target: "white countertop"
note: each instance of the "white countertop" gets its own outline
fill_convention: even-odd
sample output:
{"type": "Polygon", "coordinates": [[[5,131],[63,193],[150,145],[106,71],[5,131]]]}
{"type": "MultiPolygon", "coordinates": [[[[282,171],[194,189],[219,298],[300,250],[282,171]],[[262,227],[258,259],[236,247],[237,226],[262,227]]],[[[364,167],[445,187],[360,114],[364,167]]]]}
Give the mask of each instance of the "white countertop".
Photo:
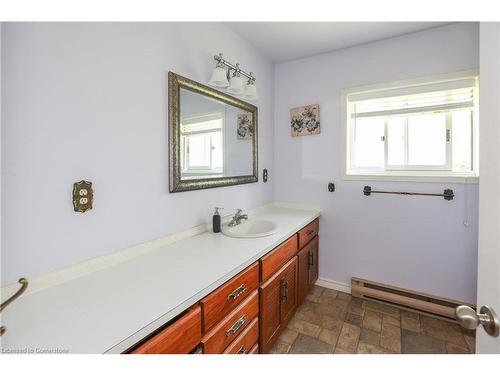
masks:
{"type": "Polygon", "coordinates": [[[278,245],[305,225],[320,215],[320,211],[316,209],[300,209],[271,206],[250,216],[272,221],[278,225],[278,232],[268,237],[248,239],[238,239],[207,232],[179,241],[115,265],[37,292],[22,296],[2,312],[2,324],[8,328],[1,338],[0,346],[5,353],[11,349],[22,350],[57,349],[74,353],[121,353],[204,297],[278,245]]]}

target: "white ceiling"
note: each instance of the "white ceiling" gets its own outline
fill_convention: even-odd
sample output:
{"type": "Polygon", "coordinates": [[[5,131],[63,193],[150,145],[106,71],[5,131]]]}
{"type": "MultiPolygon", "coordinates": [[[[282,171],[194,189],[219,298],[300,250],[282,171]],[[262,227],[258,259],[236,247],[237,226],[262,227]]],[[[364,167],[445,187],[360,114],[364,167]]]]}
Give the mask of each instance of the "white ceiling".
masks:
{"type": "Polygon", "coordinates": [[[278,63],[315,55],[339,49],[397,36],[448,24],[444,22],[231,22],[226,25],[252,44],[273,62],[278,63]]]}

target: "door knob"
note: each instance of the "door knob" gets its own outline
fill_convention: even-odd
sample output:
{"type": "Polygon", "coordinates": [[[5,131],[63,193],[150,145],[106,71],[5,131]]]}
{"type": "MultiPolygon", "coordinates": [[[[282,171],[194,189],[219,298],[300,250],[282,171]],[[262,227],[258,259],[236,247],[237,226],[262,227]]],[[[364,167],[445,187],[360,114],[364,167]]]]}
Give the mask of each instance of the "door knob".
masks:
{"type": "Polygon", "coordinates": [[[464,328],[472,330],[477,328],[481,324],[485,330],[490,336],[497,337],[499,334],[499,321],[497,316],[494,310],[488,306],[482,306],[479,315],[475,310],[470,307],[465,305],[460,305],[455,310],[455,315],[456,319],[460,324],[464,328]]]}

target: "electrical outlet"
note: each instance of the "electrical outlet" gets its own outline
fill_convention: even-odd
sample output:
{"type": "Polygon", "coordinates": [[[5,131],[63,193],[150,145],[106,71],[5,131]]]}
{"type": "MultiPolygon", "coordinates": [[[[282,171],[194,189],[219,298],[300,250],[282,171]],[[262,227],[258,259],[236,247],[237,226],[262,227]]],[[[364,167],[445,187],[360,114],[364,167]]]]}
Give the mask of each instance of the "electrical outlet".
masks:
{"type": "Polygon", "coordinates": [[[93,201],[93,196],[92,183],[88,181],[83,180],[78,182],[74,183],[73,190],[73,199],[74,211],[79,212],[85,212],[92,209],[93,201]]]}

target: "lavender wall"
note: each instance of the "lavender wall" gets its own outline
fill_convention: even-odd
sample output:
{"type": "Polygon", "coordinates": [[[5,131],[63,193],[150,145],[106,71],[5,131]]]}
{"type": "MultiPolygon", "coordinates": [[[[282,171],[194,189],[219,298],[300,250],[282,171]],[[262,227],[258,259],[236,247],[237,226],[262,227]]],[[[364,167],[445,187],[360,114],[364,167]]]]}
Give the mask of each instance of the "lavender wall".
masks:
{"type": "Polygon", "coordinates": [[[320,278],[349,284],[352,276],[361,277],[402,287],[471,302],[476,301],[478,186],[471,184],[347,181],[341,180],[340,159],[340,97],[342,88],[408,79],[478,68],[479,53],[478,24],[456,24],[278,65],[275,69],[275,179],[274,192],[275,200],[282,201],[318,204],[322,208],[320,258],[320,278]],[[290,138],[289,109],[297,106],[315,103],[321,104],[321,132],[319,136],[290,138]],[[361,188],[369,183],[378,189],[439,192],[448,186],[455,191],[456,198],[450,202],[437,198],[393,196],[363,196],[361,188]],[[327,181],[336,182],[336,191],[332,194],[327,191],[327,181]]]}
{"type": "Polygon", "coordinates": [[[213,55],[222,51],[229,60],[241,62],[243,67],[254,72],[258,79],[259,101],[259,168],[271,168],[273,164],[273,66],[250,45],[221,23],[3,23],[2,36],[2,224],[1,285],[12,282],[22,276],[33,277],[58,268],[201,224],[211,217],[213,206],[234,207],[253,207],[272,201],[272,181],[209,190],[168,194],[167,72],[171,70],[200,82],[207,82],[213,67],[213,55]],[[71,196],[73,182],[85,179],[94,182],[95,208],[84,215],[73,212],[71,196]]]}

